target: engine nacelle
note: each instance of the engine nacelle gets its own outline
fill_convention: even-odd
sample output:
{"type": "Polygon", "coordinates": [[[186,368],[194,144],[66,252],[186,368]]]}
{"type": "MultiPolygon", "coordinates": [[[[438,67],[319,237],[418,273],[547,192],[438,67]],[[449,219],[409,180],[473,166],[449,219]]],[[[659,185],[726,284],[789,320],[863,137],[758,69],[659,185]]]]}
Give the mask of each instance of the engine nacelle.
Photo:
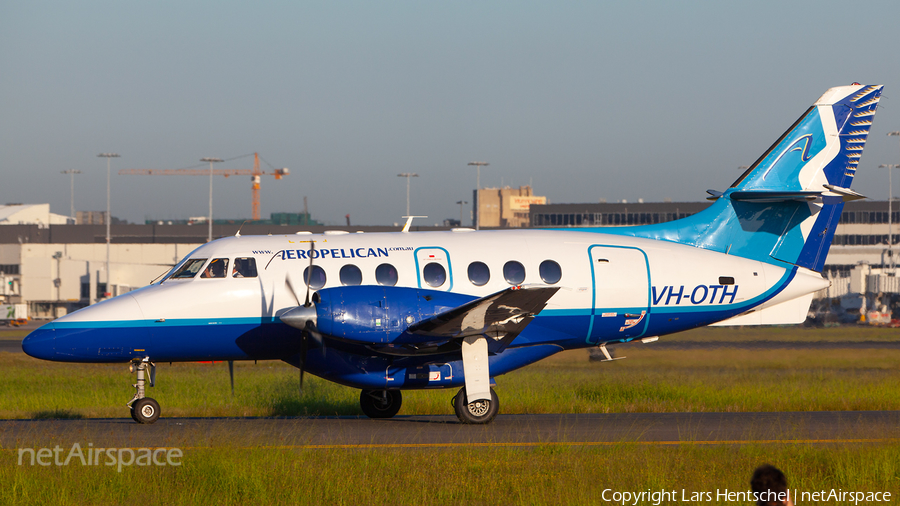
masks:
{"type": "Polygon", "coordinates": [[[340,339],[361,343],[386,344],[392,343],[398,337],[412,324],[450,310],[473,300],[477,297],[439,291],[411,288],[379,286],[346,286],[322,289],[317,292],[316,309],[316,327],[319,332],[340,339]]]}

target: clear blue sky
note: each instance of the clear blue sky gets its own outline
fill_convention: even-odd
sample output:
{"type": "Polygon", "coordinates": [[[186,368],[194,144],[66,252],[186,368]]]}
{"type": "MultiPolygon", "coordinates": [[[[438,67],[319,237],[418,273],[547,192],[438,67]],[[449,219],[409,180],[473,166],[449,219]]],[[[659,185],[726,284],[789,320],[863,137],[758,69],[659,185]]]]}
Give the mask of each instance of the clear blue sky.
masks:
{"type": "MultiPolygon", "coordinates": [[[[314,218],[339,225],[348,212],[355,224],[390,224],[405,213],[405,182],[396,173],[413,171],[412,213],[430,216],[426,223],[459,216],[458,200],[470,200],[476,173],[466,162],[482,159],[492,164],[482,171],[482,186],[533,184],[536,193],[558,203],[629,199],[699,201],[707,188],[723,189],[739,175],[738,166],[750,164],[827,88],[856,81],[887,86],[853,189],[876,199],[887,198],[887,176],[880,163],[900,163],[900,140],[884,135],[900,127],[900,57],[900,3],[895,1],[707,2],[203,2],[3,1],[0,15],[0,202],[50,203],[53,213],[69,213],[69,179],[59,171],[76,168],[76,209],[104,210],[106,162],[95,155],[112,150],[123,156],[113,160],[113,214],[131,221],[206,215],[208,182],[205,178],[117,176],[121,168],[184,168],[207,156],[229,158],[257,151],[273,166],[291,168],[291,176],[281,181],[263,177],[262,213],[300,211],[306,195],[314,218]]],[[[215,216],[225,218],[250,217],[249,179],[215,179],[215,216]]],[[[220,164],[221,168],[252,168],[252,158],[220,164]]]]}

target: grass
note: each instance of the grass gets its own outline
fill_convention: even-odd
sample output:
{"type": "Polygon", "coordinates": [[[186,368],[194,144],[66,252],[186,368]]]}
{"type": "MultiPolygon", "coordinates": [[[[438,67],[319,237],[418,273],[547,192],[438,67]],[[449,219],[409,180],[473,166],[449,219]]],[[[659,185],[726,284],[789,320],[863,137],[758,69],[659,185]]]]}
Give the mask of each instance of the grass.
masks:
{"type": "MultiPolygon", "coordinates": [[[[154,468],[100,468],[75,465],[43,468],[13,465],[0,466],[0,504],[123,504],[139,502],[158,504],[418,504],[600,504],[604,489],[615,491],[675,491],[675,499],[661,502],[674,505],[697,492],[746,491],[753,468],[765,462],[775,463],[787,474],[790,487],[802,491],[839,489],[847,491],[891,491],[895,497],[900,488],[900,445],[856,445],[836,446],[778,445],[652,447],[623,444],[603,448],[545,446],[526,449],[503,448],[486,451],[475,448],[440,450],[329,450],[211,449],[186,451],[182,466],[154,468]]],[[[654,504],[650,499],[638,504],[654,504]]]]}
{"type": "MultiPolygon", "coordinates": [[[[659,504],[683,504],[681,493],[709,492],[716,503],[716,490],[746,491],[753,468],[766,461],[784,469],[791,487],[799,490],[890,491],[894,502],[900,493],[900,444],[776,444],[651,446],[624,442],[608,446],[473,447],[398,449],[352,449],[260,448],[239,439],[212,439],[210,444],[186,449],[182,467],[129,467],[118,473],[114,468],[73,466],[17,466],[13,450],[0,450],[0,504],[122,504],[140,502],[171,504],[603,504],[602,491],[677,491],[678,497],[659,504]]],[[[669,350],[636,344],[618,347],[617,354],[629,358],[609,363],[589,362],[586,350],[566,352],[497,379],[503,413],[564,413],[726,411],[900,410],[900,349],[807,349],[725,348],[669,350]]],[[[307,375],[302,396],[298,394],[298,370],[279,362],[242,362],[235,366],[235,397],[230,396],[227,364],[161,364],[150,395],[160,401],[164,416],[358,415],[358,391],[307,375]]],[[[134,393],[126,365],[44,363],[21,354],[0,353],[0,418],[58,418],[129,417],[124,405],[134,393]]],[[[695,341],[890,341],[900,330],[857,327],[803,329],[703,329],[667,338],[695,341]]],[[[452,414],[449,399],[456,391],[405,391],[402,414],[452,414]]]]}
{"type": "MultiPolygon", "coordinates": [[[[566,352],[496,379],[504,413],[707,412],[855,410],[900,410],[900,349],[817,349],[722,348],[673,350],[655,349],[653,344],[631,344],[618,347],[617,354],[628,358],[608,363],[589,362],[585,349],[566,352]]],[[[299,375],[297,369],[278,361],[235,363],[235,395],[231,397],[226,364],[159,364],[156,384],[147,394],[162,403],[163,416],[242,416],[359,415],[358,391],[307,375],[302,396],[298,392],[299,375]]],[[[123,403],[131,399],[133,378],[125,364],[74,364],[43,362],[19,353],[0,353],[0,418],[62,418],[129,417],[123,403]]],[[[455,390],[405,391],[401,414],[453,414],[449,401],[455,390]]],[[[707,329],[672,338],[721,341],[725,330],[739,340],[761,335],[760,329],[707,329]]],[[[777,328],[764,336],[788,340],[802,338],[815,340],[834,335],[834,329],[777,328]]],[[[870,341],[900,330],[849,327],[852,337],[870,341]]]]}

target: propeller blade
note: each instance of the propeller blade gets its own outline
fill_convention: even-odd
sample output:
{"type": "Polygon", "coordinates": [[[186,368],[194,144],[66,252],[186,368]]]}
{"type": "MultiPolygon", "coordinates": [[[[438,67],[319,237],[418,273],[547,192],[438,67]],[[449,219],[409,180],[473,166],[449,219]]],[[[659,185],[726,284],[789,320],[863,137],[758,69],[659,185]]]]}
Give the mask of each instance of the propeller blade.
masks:
{"type": "Polygon", "coordinates": [[[308,346],[308,337],[307,332],[304,331],[301,336],[300,363],[299,393],[302,397],[303,393],[303,387],[304,371],[306,367],[307,356],[308,346]]]}
{"type": "Polygon", "coordinates": [[[228,364],[230,377],[231,391],[232,397],[234,394],[234,361],[230,360],[229,359],[228,364]]]}
{"type": "Polygon", "coordinates": [[[291,280],[290,272],[287,272],[285,276],[285,285],[294,298],[298,306],[301,304],[298,296],[294,286],[291,280]]]}
{"type": "Polygon", "coordinates": [[[311,241],[309,255],[310,263],[307,269],[306,283],[307,287],[305,302],[304,306],[310,306],[310,292],[311,288],[310,286],[312,273],[313,261],[313,254],[315,250],[315,243],[311,241]]]}

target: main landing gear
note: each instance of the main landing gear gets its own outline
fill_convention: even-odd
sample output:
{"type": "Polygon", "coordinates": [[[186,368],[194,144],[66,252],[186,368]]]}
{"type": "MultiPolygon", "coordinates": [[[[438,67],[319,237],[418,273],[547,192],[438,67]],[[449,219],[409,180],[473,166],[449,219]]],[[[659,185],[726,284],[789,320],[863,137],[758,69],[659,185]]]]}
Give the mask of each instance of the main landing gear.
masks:
{"type": "MultiPolygon", "coordinates": [[[[492,421],[499,411],[499,400],[495,391],[490,389],[490,400],[483,399],[468,403],[464,386],[450,401],[460,422],[467,424],[486,424],[492,421]]],[[[402,395],[400,390],[362,390],[360,396],[360,405],[363,412],[369,418],[378,419],[391,418],[399,412],[402,404],[402,395]]],[[[158,405],[156,407],[158,413],[158,405]]]]}
{"type": "Polygon", "coordinates": [[[471,403],[467,402],[466,391],[465,386],[451,399],[456,415],[462,424],[486,424],[492,421],[499,411],[499,400],[497,395],[493,388],[490,389],[491,400],[484,399],[475,401],[471,403]]]}
{"type": "Polygon", "coordinates": [[[148,356],[142,359],[134,359],[129,369],[132,372],[136,373],[136,382],[133,386],[136,390],[134,398],[125,405],[130,407],[132,417],[137,423],[146,424],[152,424],[160,417],[160,405],[153,399],[145,396],[146,371],[149,369],[150,383],[151,388],[155,383],[155,364],[150,361],[148,356]]]}
{"type": "Polygon", "coordinates": [[[398,390],[362,390],[360,397],[360,405],[364,414],[370,418],[390,418],[394,416],[399,412],[402,402],[402,393],[398,390]]]}

